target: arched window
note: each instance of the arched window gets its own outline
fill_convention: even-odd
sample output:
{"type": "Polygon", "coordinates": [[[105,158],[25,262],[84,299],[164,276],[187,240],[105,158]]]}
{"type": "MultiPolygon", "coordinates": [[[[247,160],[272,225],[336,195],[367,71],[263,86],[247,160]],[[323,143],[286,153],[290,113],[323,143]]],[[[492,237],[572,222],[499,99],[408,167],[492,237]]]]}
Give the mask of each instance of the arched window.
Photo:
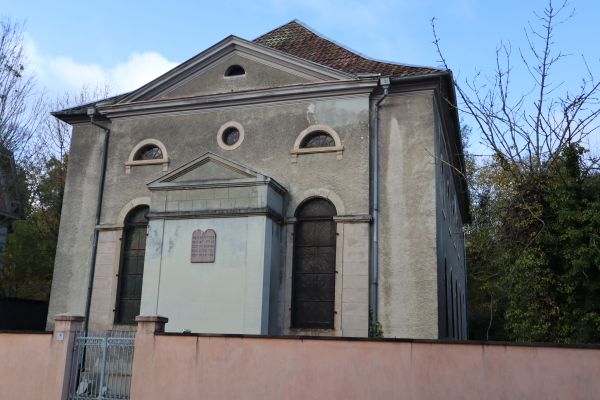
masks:
{"type": "Polygon", "coordinates": [[[297,137],[291,150],[292,158],[292,162],[296,162],[298,156],[304,154],[327,153],[336,152],[336,159],[342,159],[343,147],[339,136],[331,127],[324,125],[312,125],[302,131],[297,137]]]}
{"type": "Polygon", "coordinates": [[[143,205],[135,208],[129,212],[125,220],[122,242],[122,248],[117,299],[115,318],[115,323],[120,324],[135,324],[135,317],[139,314],[142,289],[142,284],[146,243],[146,238],[148,223],[147,214],[149,209],[147,205],[143,205]]]}
{"type": "Polygon", "coordinates": [[[163,143],[155,139],[145,139],[140,142],[131,150],[126,163],[125,163],[127,175],[131,172],[131,168],[135,166],[140,166],[162,164],[162,170],[167,171],[169,161],[166,148],[163,143]]]}
{"type": "Polygon", "coordinates": [[[135,161],[148,160],[163,159],[163,154],[159,147],[153,144],[149,144],[142,147],[138,150],[134,156],[133,160],[135,161]]]}
{"type": "Polygon", "coordinates": [[[300,148],[309,148],[330,147],[335,146],[335,142],[332,136],[325,132],[321,131],[317,131],[311,133],[305,137],[303,139],[300,145],[300,148]]]}
{"type": "Polygon", "coordinates": [[[245,71],[243,67],[239,65],[235,64],[237,65],[232,65],[228,67],[224,75],[225,77],[238,76],[245,75],[245,71]]]}
{"type": "Polygon", "coordinates": [[[296,213],[297,222],[295,226],[294,241],[294,258],[292,284],[292,319],[291,324],[293,328],[317,328],[330,329],[334,328],[335,273],[336,247],[336,225],[333,218],[336,214],[336,209],[330,201],[322,198],[313,198],[301,204],[296,213]]]}

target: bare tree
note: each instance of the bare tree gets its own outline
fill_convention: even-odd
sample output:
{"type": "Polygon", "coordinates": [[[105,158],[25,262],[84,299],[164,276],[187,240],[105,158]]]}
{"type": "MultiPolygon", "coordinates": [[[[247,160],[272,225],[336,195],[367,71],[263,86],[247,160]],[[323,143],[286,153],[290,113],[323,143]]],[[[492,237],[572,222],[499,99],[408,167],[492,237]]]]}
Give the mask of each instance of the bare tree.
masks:
{"type": "Polygon", "coordinates": [[[108,97],[110,92],[110,85],[101,87],[91,88],[85,86],[78,92],[66,92],[58,96],[53,100],[45,102],[43,106],[44,110],[44,117],[38,127],[35,137],[35,141],[39,149],[43,149],[43,154],[39,154],[42,158],[51,156],[62,160],[68,153],[70,145],[72,126],[56,118],[49,113],[55,111],[88,103],[92,101],[108,97]]]}
{"type": "MultiPolygon", "coordinates": [[[[36,222],[42,224],[44,228],[50,231],[53,238],[58,236],[58,225],[54,219],[60,216],[60,208],[62,204],[62,196],[65,185],[72,130],[72,126],[52,116],[49,112],[89,103],[90,101],[108,97],[109,85],[92,89],[85,86],[78,92],[66,92],[52,100],[44,103],[43,108],[44,117],[37,126],[32,142],[32,150],[26,164],[28,188],[32,205],[42,210],[41,216],[36,222]]],[[[38,226],[38,230],[42,230],[42,226],[38,226]]]]}
{"type": "MultiPolygon", "coordinates": [[[[554,33],[556,28],[572,16],[566,1],[557,7],[549,0],[542,14],[535,14],[541,24],[538,28],[530,25],[524,30],[528,45],[526,50],[519,50],[518,60],[531,76],[532,87],[524,92],[515,91],[515,86],[511,75],[514,67],[512,50],[510,44],[501,44],[496,50],[496,63],[493,77],[484,77],[478,72],[472,79],[455,83],[461,102],[461,111],[471,116],[482,137],[484,145],[488,147],[504,168],[516,177],[522,172],[537,172],[550,166],[567,146],[580,143],[593,133],[599,131],[600,101],[600,82],[595,79],[585,59],[581,60],[587,73],[579,79],[578,86],[561,92],[563,83],[553,84],[551,78],[552,69],[567,55],[555,51],[554,33]]],[[[447,63],[440,46],[440,41],[435,28],[435,19],[432,19],[434,42],[443,65],[447,68],[447,63]]]]}
{"type": "Polygon", "coordinates": [[[41,116],[41,97],[34,96],[35,79],[33,75],[26,70],[26,60],[23,36],[23,25],[3,17],[0,21],[0,145],[12,152],[17,161],[26,157],[29,145],[41,116]]]}

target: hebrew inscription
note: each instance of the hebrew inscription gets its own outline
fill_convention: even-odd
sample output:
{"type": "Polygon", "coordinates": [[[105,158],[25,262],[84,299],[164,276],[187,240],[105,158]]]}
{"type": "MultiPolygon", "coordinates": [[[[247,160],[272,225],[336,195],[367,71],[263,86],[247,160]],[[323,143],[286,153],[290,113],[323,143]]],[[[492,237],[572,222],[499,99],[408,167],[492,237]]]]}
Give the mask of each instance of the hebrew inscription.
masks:
{"type": "Polygon", "coordinates": [[[213,263],[215,259],[216,239],[216,232],[210,228],[204,232],[199,229],[194,231],[192,235],[191,256],[191,263],[213,263]]]}

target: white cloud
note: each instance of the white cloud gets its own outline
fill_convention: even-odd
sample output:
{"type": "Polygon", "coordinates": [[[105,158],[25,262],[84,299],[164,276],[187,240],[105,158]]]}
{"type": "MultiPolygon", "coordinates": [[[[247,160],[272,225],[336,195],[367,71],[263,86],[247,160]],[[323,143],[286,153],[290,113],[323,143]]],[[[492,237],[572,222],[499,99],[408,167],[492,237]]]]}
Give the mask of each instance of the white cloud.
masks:
{"type": "Polygon", "coordinates": [[[38,49],[35,43],[30,37],[26,36],[26,48],[29,63],[36,75],[40,85],[52,96],[66,92],[78,92],[84,87],[92,89],[109,87],[111,93],[121,93],[133,90],[147,83],[173,68],[178,64],[167,59],[157,52],[133,52],[126,61],[108,67],[93,63],[82,63],[68,56],[55,56],[42,54],[38,49]]]}
{"type": "Polygon", "coordinates": [[[128,60],[124,63],[119,64],[109,70],[109,77],[114,85],[120,88],[124,91],[133,90],[149,82],[178,65],[179,64],[168,60],[160,54],[156,52],[149,52],[139,53],[135,52],[129,56],[128,60]]]}

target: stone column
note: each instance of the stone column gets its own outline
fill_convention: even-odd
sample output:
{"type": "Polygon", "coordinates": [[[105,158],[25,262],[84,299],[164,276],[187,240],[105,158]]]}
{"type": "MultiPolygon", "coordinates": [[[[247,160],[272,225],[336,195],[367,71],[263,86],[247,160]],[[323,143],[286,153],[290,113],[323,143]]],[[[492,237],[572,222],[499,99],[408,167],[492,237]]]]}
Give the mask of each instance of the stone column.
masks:
{"type": "Polygon", "coordinates": [[[168,321],[168,318],[155,315],[141,315],[136,317],[137,327],[137,331],[135,341],[135,347],[132,370],[130,399],[134,400],[140,398],[137,394],[142,394],[145,383],[145,371],[146,367],[151,365],[153,357],[154,345],[154,334],[164,332],[165,325],[168,321]]]}
{"type": "Polygon", "coordinates": [[[75,315],[59,314],[54,317],[55,323],[50,351],[51,355],[51,364],[47,370],[46,375],[46,389],[45,391],[46,399],[59,399],[66,400],[68,395],[68,386],[69,382],[73,349],[76,333],[82,330],[84,317],[75,315]]]}

